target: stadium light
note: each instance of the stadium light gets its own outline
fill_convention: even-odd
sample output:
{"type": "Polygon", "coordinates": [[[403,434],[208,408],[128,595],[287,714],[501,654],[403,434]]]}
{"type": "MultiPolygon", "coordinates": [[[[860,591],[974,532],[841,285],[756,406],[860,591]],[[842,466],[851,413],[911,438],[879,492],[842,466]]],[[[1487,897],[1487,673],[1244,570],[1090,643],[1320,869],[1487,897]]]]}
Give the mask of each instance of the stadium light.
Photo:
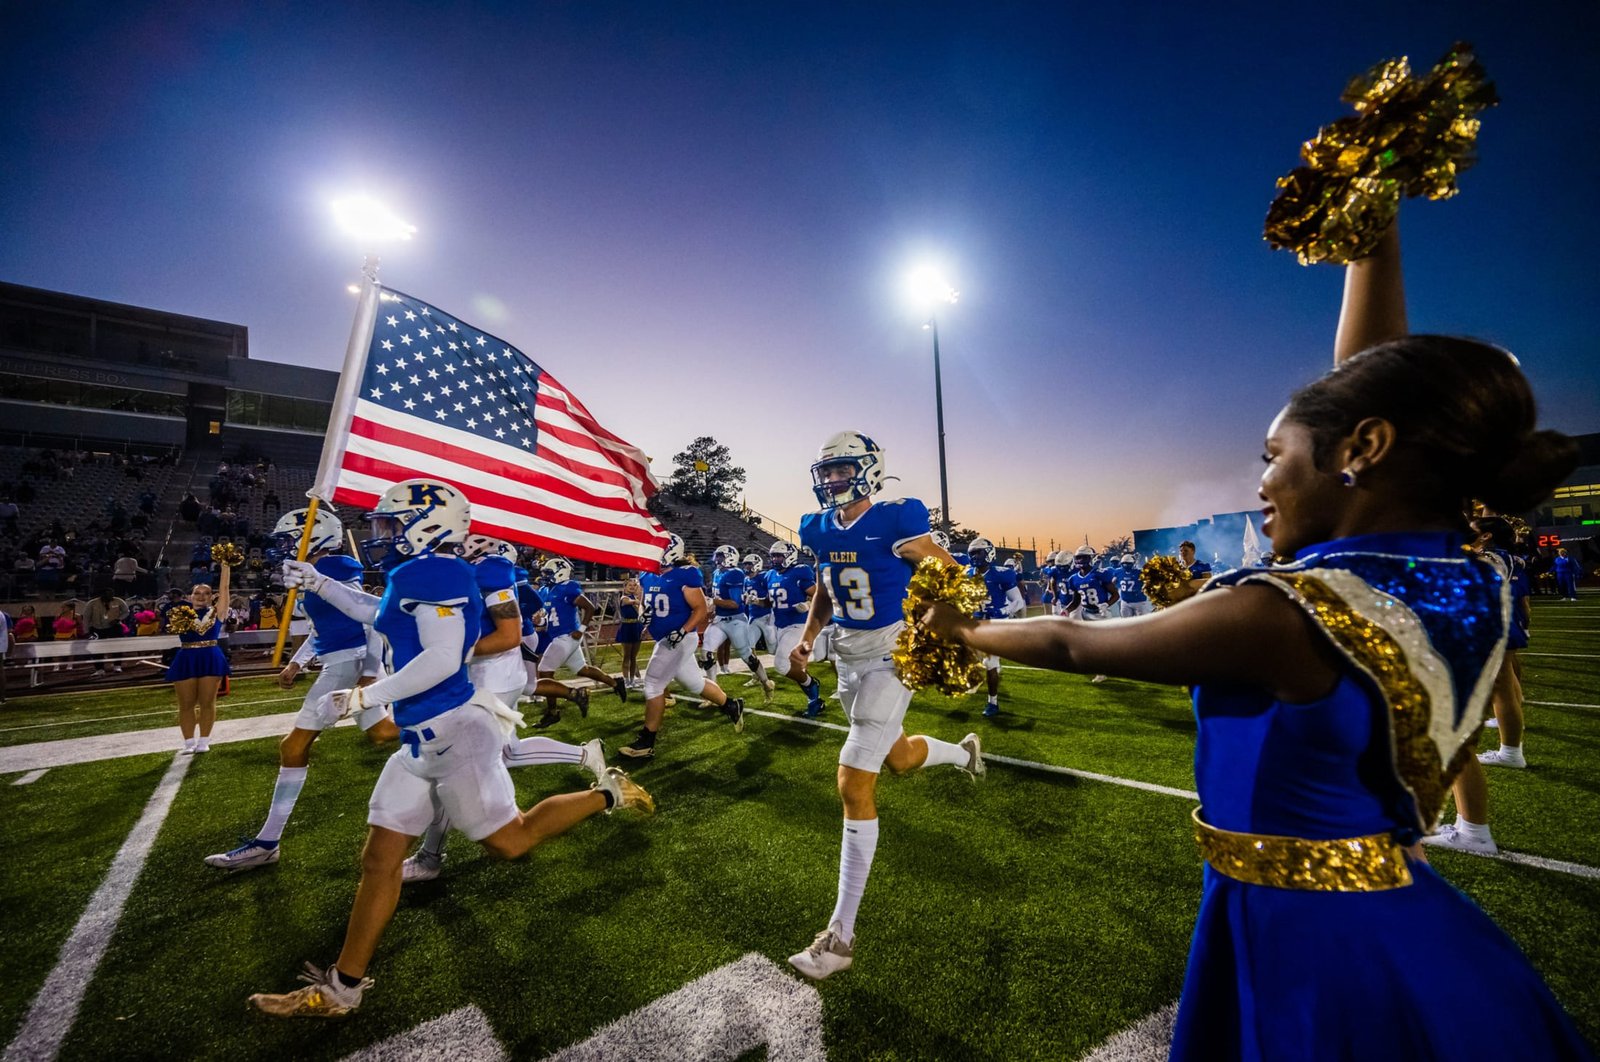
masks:
{"type": "Polygon", "coordinates": [[[923,328],[932,332],[939,459],[941,514],[941,530],[948,532],[950,526],[944,422],[943,418],[939,336],[935,310],[939,305],[955,305],[960,293],[947,281],[942,270],[931,264],[923,264],[913,269],[907,276],[905,287],[907,295],[918,309],[929,314],[923,328]]]}
{"type": "Polygon", "coordinates": [[[398,240],[410,240],[417,231],[416,226],[410,224],[370,196],[360,195],[332,201],[331,206],[336,224],[346,233],[360,239],[365,245],[398,240]]]}

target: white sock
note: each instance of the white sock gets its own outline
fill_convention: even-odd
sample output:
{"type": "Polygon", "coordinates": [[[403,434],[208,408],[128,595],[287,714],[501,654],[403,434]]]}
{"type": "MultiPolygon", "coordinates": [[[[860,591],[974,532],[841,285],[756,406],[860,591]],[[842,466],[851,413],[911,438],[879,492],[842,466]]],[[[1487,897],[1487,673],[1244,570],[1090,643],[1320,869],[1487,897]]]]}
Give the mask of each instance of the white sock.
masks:
{"type": "Polygon", "coordinates": [[[993,694],[988,696],[987,700],[989,705],[998,705],[999,698],[997,694],[993,694]]]}
{"type": "Polygon", "coordinates": [[[185,738],[181,747],[186,750],[194,750],[197,741],[193,738],[185,738]]]}
{"type": "Polygon", "coordinates": [[[209,751],[209,738],[205,737],[200,737],[196,739],[195,747],[196,751],[209,751]]]}
{"type": "Polygon", "coordinates": [[[270,842],[279,841],[298,797],[303,788],[308,771],[307,767],[292,768],[280,767],[266,821],[255,839],[270,842]]]}
{"type": "Polygon", "coordinates": [[[874,856],[879,832],[878,819],[854,820],[846,818],[843,823],[843,828],[838,893],[835,909],[830,919],[830,925],[838,925],[846,943],[853,941],[855,921],[874,856]]]}
{"type": "Polygon", "coordinates": [[[533,736],[507,743],[502,752],[508,767],[516,767],[562,763],[576,764],[581,762],[583,751],[580,746],[564,743],[547,737],[533,736]]]}
{"type": "Polygon", "coordinates": [[[1488,842],[1492,840],[1490,828],[1487,824],[1479,824],[1473,823],[1458,814],[1455,825],[1459,836],[1469,841],[1488,842]]]}
{"type": "Polygon", "coordinates": [[[926,742],[928,750],[927,757],[922,766],[924,769],[940,765],[952,765],[965,766],[972,760],[969,751],[961,746],[923,735],[919,737],[926,742]]]}
{"type": "Polygon", "coordinates": [[[1522,746],[1518,745],[1514,746],[1503,744],[1498,748],[1502,754],[1516,758],[1522,758],[1522,746]]]}
{"type": "Polygon", "coordinates": [[[442,859],[444,845],[451,823],[448,815],[441,807],[425,832],[418,854],[434,860],[442,859]]]}

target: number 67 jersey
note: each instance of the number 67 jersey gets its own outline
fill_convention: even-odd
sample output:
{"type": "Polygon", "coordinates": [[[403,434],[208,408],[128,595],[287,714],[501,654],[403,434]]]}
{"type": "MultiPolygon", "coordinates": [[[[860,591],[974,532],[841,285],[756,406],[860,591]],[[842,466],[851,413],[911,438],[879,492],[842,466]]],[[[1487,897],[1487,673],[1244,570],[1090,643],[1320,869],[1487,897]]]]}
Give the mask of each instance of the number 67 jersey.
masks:
{"type": "Polygon", "coordinates": [[[904,544],[930,533],[928,509],[917,499],[878,499],[851,524],[843,525],[838,508],[803,516],[800,529],[801,543],[817,556],[819,582],[827,588],[833,603],[833,622],[847,630],[877,630],[902,622],[902,607],[915,566],[895,552],[904,544]]]}

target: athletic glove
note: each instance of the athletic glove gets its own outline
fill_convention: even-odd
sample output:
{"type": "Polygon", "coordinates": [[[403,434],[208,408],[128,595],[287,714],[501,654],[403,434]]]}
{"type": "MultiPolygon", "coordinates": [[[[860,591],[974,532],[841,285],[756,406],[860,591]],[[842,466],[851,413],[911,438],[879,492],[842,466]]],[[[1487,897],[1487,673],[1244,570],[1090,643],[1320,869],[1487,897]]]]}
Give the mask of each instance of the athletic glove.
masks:
{"type": "Polygon", "coordinates": [[[679,646],[686,637],[686,632],[681,629],[676,629],[669,634],[665,640],[666,647],[673,650],[679,646]]]}
{"type": "Polygon", "coordinates": [[[283,564],[283,577],[285,588],[301,588],[310,593],[318,593],[328,578],[318,571],[308,562],[293,560],[286,560],[283,564]]]}

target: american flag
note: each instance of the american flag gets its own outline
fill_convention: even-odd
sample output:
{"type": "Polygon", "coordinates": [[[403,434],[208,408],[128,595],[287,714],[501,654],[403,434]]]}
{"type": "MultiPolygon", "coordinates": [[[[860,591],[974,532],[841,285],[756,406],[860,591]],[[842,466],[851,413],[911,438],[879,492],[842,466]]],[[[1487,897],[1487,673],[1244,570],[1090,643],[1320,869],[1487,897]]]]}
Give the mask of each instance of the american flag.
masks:
{"type": "Polygon", "coordinates": [[[392,483],[419,477],[438,479],[460,489],[472,504],[472,531],[559,554],[632,569],[656,570],[667,534],[644,506],[656,486],[643,453],[601,426],[578,399],[536,363],[511,345],[403,292],[380,289],[375,319],[363,350],[356,339],[341,382],[342,399],[349,380],[359,378],[359,387],[343,405],[349,410],[347,426],[331,425],[323,463],[313,495],[328,501],[370,507],[392,483]]]}

